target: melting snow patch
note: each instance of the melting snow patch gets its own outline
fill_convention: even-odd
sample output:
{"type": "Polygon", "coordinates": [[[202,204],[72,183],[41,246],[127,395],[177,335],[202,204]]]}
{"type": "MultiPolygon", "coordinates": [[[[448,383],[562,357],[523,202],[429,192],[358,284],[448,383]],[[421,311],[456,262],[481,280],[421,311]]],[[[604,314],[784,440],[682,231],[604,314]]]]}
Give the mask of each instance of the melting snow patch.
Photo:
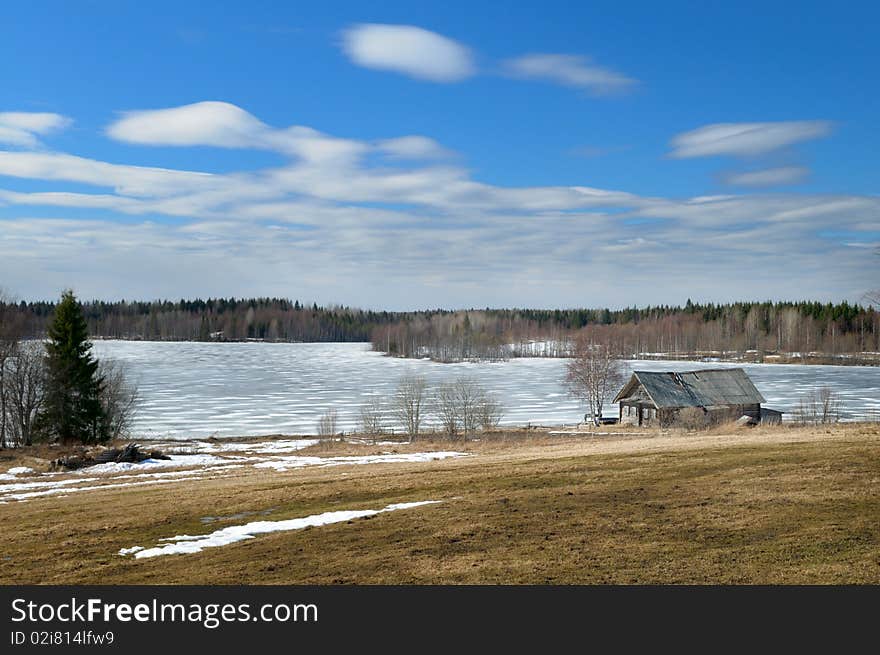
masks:
{"type": "Polygon", "coordinates": [[[464,453],[451,451],[436,451],[431,452],[361,456],[317,457],[296,456],[279,458],[256,463],[254,466],[260,468],[273,468],[278,471],[282,471],[310,466],[330,466],[368,464],[413,462],[424,462],[440,460],[448,458],[468,456],[464,453]]]}
{"type": "Polygon", "coordinates": [[[7,494],[13,492],[33,489],[62,487],[66,485],[78,484],[86,482],[93,482],[98,480],[98,478],[81,478],[79,479],[70,479],[53,481],[35,482],[26,482],[0,485],[0,494],[7,494]]]}
{"type": "Polygon", "coordinates": [[[14,467],[9,469],[4,473],[0,474],[0,480],[13,480],[17,478],[17,476],[26,474],[30,473],[34,473],[34,469],[27,467],[14,467]]]}
{"type": "Polygon", "coordinates": [[[243,465],[234,464],[230,465],[206,468],[176,471],[167,471],[147,473],[135,473],[127,475],[112,476],[111,480],[129,479],[160,478],[164,478],[168,477],[182,480],[189,476],[211,474],[232,469],[241,468],[243,465]]]}
{"type": "Polygon", "coordinates": [[[193,455],[171,455],[169,460],[148,459],[138,463],[124,462],[109,462],[80,469],[75,473],[100,474],[126,472],[148,468],[160,468],[194,466],[210,466],[218,464],[225,464],[234,458],[223,458],[212,455],[201,454],[193,455]]]}
{"type": "Polygon", "coordinates": [[[252,538],[257,535],[285,531],[291,531],[348,521],[353,519],[443,502],[435,500],[392,504],[377,510],[350,510],[327,512],[300,518],[278,521],[258,521],[236,526],[230,526],[205,535],[181,535],[160,540],[174,542],[148,549],[137,546],[119,551],[120,556],[133,553],[136,559],[176,554],[197,553],[204,549],[223,546],[252,538]]]}
{"type": "Polygon", "coordinates": [[[298,439],[294,440],[275,440],[259,442],[228,442],[220,443],[198,442],[196,446],[196,452],[202,453],[225,452],[242,452],[254,454],[267,454],[293,452],[319,443],[318,439],[298,439]]]}
{"type": "MultiPolygon", "coordinates": [[[[172,479],[154,479],[145,481],[114,484],[108,484],[78,487],[59,487],[51,488],[46,490],[23,493],[10,493],[1,497],[4,499],[24,500],[37,497],[60,494],[67,494],[77,492],[112,489],[116,488],[149,485],[183,481],[177,477],[172,479]]],[[[66,480],[60,482],[76,482],[80,483],[90,481],[90,479],[83,479],[81,480],[66,480]]],[[[201,480],[201,477],[187,477],[186,480],[201,480]]]]}
{"type": "Polygon", "coordinates": [[[410,442],[404,441],[392,441],[388,440],[382,441],[376,441],[366,438],[346,438],[345,441],[349,443],[361,445],[384,446],[396,446],[405,445],[410,442]]]}
{"type": "Polygon", "coordinates": [[[118,554],[122,556],[126,556],[127,555],[136,553],[145,549],[141,546],[135,546],[130,548],[123,548],[119,550],[118,554]]]}

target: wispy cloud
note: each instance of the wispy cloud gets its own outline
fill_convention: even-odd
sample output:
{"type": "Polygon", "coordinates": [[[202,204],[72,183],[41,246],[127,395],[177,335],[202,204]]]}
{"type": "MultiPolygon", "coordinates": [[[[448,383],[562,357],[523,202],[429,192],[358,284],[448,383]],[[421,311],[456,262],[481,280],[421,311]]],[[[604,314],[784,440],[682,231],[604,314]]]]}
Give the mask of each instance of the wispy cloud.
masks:
{"type": "MultiPolygon", "coordinates": [[[[362,67],[404,74],[414,78],[436,82],[457,82],[471,77],[479,73],[473,52],[469,47],[448,37],[413,25],[358,24],[342,31],[342,49],[352,62],[362,67]]],[[[635,79],[594,63],[589,57],[571,54],[533,53],[501,61],[500,74],[514,78],[544,81],[590,92],[595,95],[604,95],[628,91],[638,83],[635,79]]]]}
{"type": "Polygon", "coordinates": [[[343,31],[342,38],[343,50],[353,63],[366,68],[390,71],[433,82],[454,82],[463,80],[475,74],[476,68],[470,48],[450,38],[422,28],[410,25],[368,24],[357,24],[343,31]]]}
{"type": "Polygon", "coordinates": [[[407,136],[377,141],[376,145],[383,152],[392,157],[403,159],[441,159],[449,157],[454,154],[431,138],[420,136],[407,136]]]}
{"type": "Polygon", "coordinates": [[[788,166],[760,170],[726,173],[721,176],[722,182],[728,185],[751,187],[762,187],[781,186],[798,184],[805,181],[811,172],[808,168],[799,166],[788,166]]]}
{"type": "Polygon", "coordinates": [[[334,137],[305,126],[293,126],[285,128],[271,127],[240,107],[226,102],[206,101],[172,108],[130,111],[106,128],[107,135],[116,140],[134,144],[160,146],[209,146],[214,147],[271,150],[310,161],[339,164],[345,161],[355,160],[371,152],[397,159],[442,159],[454,154],[432,139],[421,135],[411,135],[378,140],[371,142],[334,137]]]}
{"type": "Polygon", "coordinates": [[[684,158],[714,156],[730,156],[745,157],[763,155],[793,144],[826,136],[831,132],[833,125],[830,121],[818,120],[802,121],[739,123],[721,123],[708,125],[675,136],[671,142],[673,149],[670,155],[675,158],[684,158]]]}
{"type": "Polygon", "coordinates": [[[72,182],[111,188],[118,194],[136,196],[172,195],[186,191],[191,192],[215,185],[217,178],[207,173],[117,164],[61,153],[21,152],[0,151],[0,174],[17,178],[72,182]]]}
{"type": "Polygon", "coordinates": [[[290,280],[295,280],[297,296],[374,306],[525,304],[570,305],[573,297],[585,304],[680,302],[680,289],[718,301],[752,294],[799,297],[808,286],[815,297],[848,294],[854,298],[872,286],[872,250],[848,245],[876,242],[880,200],[873,196],[812,194],[733,194],[682,199],[647,196],[583,185],[499,186],[480,181],[454,157],[437,160],[447,149],[428,137],[401,136],[375,140],[344,139],[302,126],[274,128],[233,104],[199,103],[183,107],[125,114],[108,132],[129,143],[271,149],[286,158],[279,166],[222,173],[138,166],[55,152],[0,151],[0,172],[9,187],[15,178],[39,181],[41,190],[0,188],[5,217],[0,234],[0,260],[5,284],[28,296],[52,295],[72,281],[84,295],[272,294],[291,295],[290,280]],[[651,282],[664,269],[665,295],[658,296],[651,282]],[[50,214],[74,213],[70,219],[33,215],[41,209],[50,214]],[[829,226],[846,236],[828,238],[829,226]]]}
{"type": "Polygon", "coordinates": [[[0,112],[0,143],[15,146],[27,148],[37,148],[40,144],[37,135],[44,135],[65,128],[72,123],[71,119],[55,113],[37,112],[0,112]]]}
{"type": "Polygon", "coordinates": [[[638,82],[634,79],[594,63],[587,57],[578,55],[560,54],[534,53],[507,60],[502,63],[502,68],[506,74],[519,78],[541,80],[587,91],[599,95],[623,92],[632,89],[638,82]]]}

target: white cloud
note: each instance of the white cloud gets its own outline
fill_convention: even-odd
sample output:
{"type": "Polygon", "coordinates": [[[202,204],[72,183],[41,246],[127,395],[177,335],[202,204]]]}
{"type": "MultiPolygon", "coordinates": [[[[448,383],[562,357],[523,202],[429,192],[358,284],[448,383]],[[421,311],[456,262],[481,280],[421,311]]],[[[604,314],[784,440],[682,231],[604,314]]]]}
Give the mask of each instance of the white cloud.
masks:
{"type": "Polygon", "coordinates": [[[72,122],[71,119],[55,113],[35,112],[2,112],[0,115],[0,123],[6,126],[20,129],[37,134],[43,134],[66,127],[72,122]]]}
{"type": "Polygon", "coordinates": [[[198,146],[202,145],[241,148],[258,147],[269,128],[245,110],[226,102],[208,101],[172,108],[126,112],[123,118],[110,125],[106,131],[110,137],[120,141],[139,144],[154,145],[198,146]]]}
{"type": "Polygon", "coordinates": [[[722,180],[725,184],[737,186],[758,187],[780,186],[797,184],[806,180],[810,172],[808,168],[796,166],[787,166],[760,170],[730,173],[723,175],[722,180]]]}
{"type": "MultiPolygon", "coordinates": [[[[242,108],[226,102],[206,101],[188,105],[163,109],[130,111],[106,129],[107,136],[120,141],[143,145],[182,146],[202,146],[272,150],[315,162],[338,162],[357,158],[367,153],[371,146],[355,140],[331,137],[309,127],[295,126],[279,129],[267,125],[242,108]]],[[[424,137],[406,137],[410,139],[424,139],[424,137]]]]}
{"type": "Polygon", "coordinates": [[[673,149],[671,156],[677,158],[683,158],[726,155],[731,156],[753,156],[762,155],[796,143],[823,137],[831,132],[832,124],[829,120],[740,123],[721,123],[708,125],[675,136],[671,142],[673,149]]]}
{"type": "Polygon", "coordinates": [[[0,143],[27,148],[35,148],[41,145],[36,135],[44,135],[67,127],[72,121],[68,118],[55,113],[37,112],[0,112],[0,143]]]}
{"type": "Polygon", "coordinates": [[[378,148],[383,152],[392,157],[402,159],[441,159],[453,155],[450,151],[444,148],[434,140],[423,136],[407,136],[383,140],[377,143],[378,148]]]}
{"type": "Polygon", "coordinates": [[[590,91],[596,94],[605,94],[629,90],[636,84],[636,80],[596,64],[586,57],[576,55],[535,53],[507,60],[503,64],[503,69],[510,75],[521,78],[542,80],[562,85],[590,91]]]}
{"type": "Polygon", "coordinates": [[[85,296],[289,295],[377,307],[430,305],[551,305],[680,302],[682,290],[718,301],[753,295],[799,297],[807,286],[823,298],[871,288],[871,249],[846,245],[877,240],[880,197],[818,194],[728,194],[684,199],[653,197],[585,186],[498,186],[479,181],[455,159],[433,161],[444,149],[429,137],[409,136],[379,140],[346,140],[302,126],[276,129],[231,105],[203,132],[187,136],[168,123],[168,113],[140,114],[139,130],[128,134],[135,142],[272,148],[290,159],[280,166],[218,174],[106,162],[62,153],[0,151],[0,177],[39,180],[40,191],[0,189],[5,218],[0,221],[0,260],[5,284],[24,296],[54,296],[58,289],[73,283],[85,296]],[[65,207],[91,220],[28,217],[38,207],[63,217],[65,207]],[[668,283],[661,297],[651,282],[662,269],[668,283]],[[69,182],[94,188],[71,191],[69,182]],[[832,227],[841,237],[821,236],[832,227]]]}
{"type": "Polygon", "coordinates": [[[337,163],[353,161],[366,154],[370,148],[368,144],[356,140],[333,137],[307,127],[296,126],[274,132],[270,140],[280,151],[295,155],[312,162],[337,163]]]}
{"type": "Polygon", "coordinates": [[[343,31],[343,50],[353,63],[371,69],[392,71],[416,78],[437,82],[457,82],[475,74],[476,69],[471,52],[467,47],[445,36],[412,25],[366,24],[357,24],[343,31]]]}
{"type": "MultiPolygon", "coordinates": [[[[173,297],[193,295],[280,295],[373,307],[524,305],[545,306],[642,304],[652,302],[681,302],[680,296],[704,297],[719,301],[749,296],[802,298],[804,287],[823,299],[872,287],[873,250],[813,237],[811,225],[764,222],[741,228],[677,219],[658,225],[629,226],[617,216],[585,214],[573,215],[484,216],[478,213],[452,220],[438,213],[402,222],[377,216],[375,221],[364,220],[358,207],[328,209],[304,205],[290,213],[309,216],[310,229],[275,221],[265,225],[235,218],[186,222],[182,225],[91,220],[24,218],[3,221],[0,255],[8,285],[26,297],[54,297],[58,289],[73,283],[85,297],[173,297]],[[652,284],[658,270],[664,270],[663,290],[652,284]]],[[[752,219],[761,215],[761,202],[754,202],[748,214],[752,219]]]]}
{"type": "Polygon", "coordinates": [[[218,187],[219,179],[208,173],[114,164],[60,153],[45,153],[0,151],[0,175],[20,178],[75,182],[101,187],[114,188],[119,194],[137,196],[173,195],[179,193],[218,187]]]}

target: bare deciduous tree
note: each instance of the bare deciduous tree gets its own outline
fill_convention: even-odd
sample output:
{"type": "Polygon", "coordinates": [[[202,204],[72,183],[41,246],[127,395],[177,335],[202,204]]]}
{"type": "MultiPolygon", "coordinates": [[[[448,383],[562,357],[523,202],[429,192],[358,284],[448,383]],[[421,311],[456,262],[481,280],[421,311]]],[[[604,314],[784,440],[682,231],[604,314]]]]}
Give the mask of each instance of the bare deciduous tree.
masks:
{"type": "Polygon", "coordinates": [[[12,354],[15,343],[13,341],[4,339],[3,335],[0,335],[0,449],[7,448],[7,431],[10,426],[10,416],[7,408],[8,398],[6,383],[7,366],[12,354]]]}
{"type": "Polygon", "coordinates": [[[490,429],[497,426],[500,421],[502,413],[500,404],[474,379],[462,376],[453,382],[441,385],[434,397],[434,411],[446,433],[452,437],[460,432],[466,437],[473,435],[479,428],[490,429]]]}
{"type": "Polygon", "coordinates": [[[497,428],[503,416],[503,408],[500,402],[490,394],[486,392],[477,408],[477,418],[483,430],[489,430],[497,428]]]}
{"type": "Polygon", "coordinates": [[[394,413],[398,421],[404,428],[412,441],[418,438],[419,433],[423,419],[424,407],[426,396],[426,380],[420,376],[406,376],[401,379],[395,392],[393,406],[394,413]]]}
{"type": "Polygon", "coordinates": [[[473,435],[479,427],[479,419],[480,413],[479,409],[485,398],[485,391],[476,381],[470,378],[464,377],[455,381],[455,399],[460,425],[465,437],[473,435]]]}
{"type": "Polygon", "coordinates": [[[820,417],[822,423],[827,423],[838,422],[840,419],[840,399],[837,393],[828,387],[823,387],[819,392],[819,399],[821,411],[820,417]]]}
{"type": "Polygon", "coordinates": [[[823,387],[801,398],[794,415],[795,422],[802,425],[811,425],[833,423],[840,421],[840,399],[838,394],[829,387],[823,387]]]}
{"type": "Polygon", "coordinates": [[[319,419],[317,428],[319,436],[331,440],[337,433],[337,412],[335,408],[328,408],[319,419]]]}
{"type": "Polygon", "coordinates": [[[433,402],[433,409],[436,416],[445,433],[451,437],[456,435],[458,431],[459,423],[456,399],[456,392],[454,383],[443,383],[439,387],[434,395],[433,402]]]}
{"type": "Polygon", "coordinates": [[[5,395],[5,410],[9,426],[8,440],[19,446],[31,446],[34,439],[34,420],[41,406],[45,389],[45,354],[42,344],[38,342],[23,342],[18,344],[10,358],[10,366],[3,379],[3,387],[2,391],[5,395]]]}
{"type": "Polygon", "coordinates": [[[0,288],[0,448],[7,448],[9,432],[12,428],[12,419],[7,408],[8,400],[6,391],[5,378],[10,361],[14,355],[22,335],[22,317],[11,304],[12,298],[6,291],[0,288]]]}
{"type": "Polygon", "coordinates": [[[383,405],[378,397],[373,397],[360,407],[360,423],[361,431],[367,435],[376,436],[383,434],[385,431],[385,411],[383,405]]]}
{"type": "Polygon", "coordinates": [[[115,439],[127,436],[129,432],[136,412],[139,399],[139,393],[136,385],[133,381],[126,366],[121,362],[109,359],[104,359],[99,362],[99,374],[103,379],[103,384],[100,395],[100,400],[105,413],[109,438],[115,439]]]}
{"type": "Polygon", "coordinates": [[[567,364],[566,380],[572,394],[586,402],[595,426],[600,424],[602,408],[606,400],[610,399],[623,383],[624,379],[623,369],[617,350],[610,340],[594,338],[588,333],[582,333],[575,342],[572,355],[567,364]]]}

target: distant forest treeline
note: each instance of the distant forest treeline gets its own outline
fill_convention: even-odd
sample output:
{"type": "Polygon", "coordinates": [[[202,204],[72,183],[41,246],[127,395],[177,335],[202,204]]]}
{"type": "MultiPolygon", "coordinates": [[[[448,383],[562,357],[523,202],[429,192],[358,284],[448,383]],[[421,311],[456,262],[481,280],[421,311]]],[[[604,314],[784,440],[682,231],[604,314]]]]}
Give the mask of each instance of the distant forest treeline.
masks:
{"type": "Polygon", "coordinates": [[[780,360],[821,361],[830,357],[838,363],[877,363],[880,349],[880,314],[872,308],[847,303],[779,302],[716,304],[694,304],[689,299],[685,306],[663,306],[621,309],[527,310],[430,311],[402,314],[399,321],[375,328],[372,341],[374,349],[405,357],[428,357],[440,361],[459,361],[471,359],[501,359],[524,356],[567,356],[573,335],[588,329],[598,338],[611,341],[625,357],[643,358],[661,354],[673,357],[692,355],[706,357],[716,355],[722,358],[734,353],[752,353],[748,358],[758,361],[774,354],[780,360]]]}
{"type": "MultiPolygon", "coordinates": [[[[679,355],[725,352],[781,353],[806,358],[809,353],[871,361],[880,349],[880,311],[851,303],[788,302],[741,302],[729,304],[694,304],[640,308],[543,310],[535,309],[431,310],[408,312],[369,311],[337,306],[321,307],[278,298],[222,299],[141,302],[83,302],[90,334],[96,338],[160,340],[219,341],[249,340],[333,342],[372,341],[374,349],[404,357],[430,357],[439,361],[453,361],[531,356],[565,356],[572,336],[585,328],[614,342],[627,356],[644,357],[659,353],[679,355]]],[[[56,306],[50,302],[23,302],[5,306],[16,314],[29,337],[42,337],[56,306]]]]}
{"type": "MultiPolygon", "coordinates": [[[[241,341],[249,339],[275,341],[335,342],[369,341],[376,326],[396,321],[395,314],[336,307],[305,306],[297,301],[275,298],[221,299],[141,302],[137,301],[86,301],[82,303],[90,333],[95,338],[138,340],[201,341],[241,341]]],[[[42,336],[56,307],[52,302],[21,302],[16,307],[29,337],[42,336]]]]}

